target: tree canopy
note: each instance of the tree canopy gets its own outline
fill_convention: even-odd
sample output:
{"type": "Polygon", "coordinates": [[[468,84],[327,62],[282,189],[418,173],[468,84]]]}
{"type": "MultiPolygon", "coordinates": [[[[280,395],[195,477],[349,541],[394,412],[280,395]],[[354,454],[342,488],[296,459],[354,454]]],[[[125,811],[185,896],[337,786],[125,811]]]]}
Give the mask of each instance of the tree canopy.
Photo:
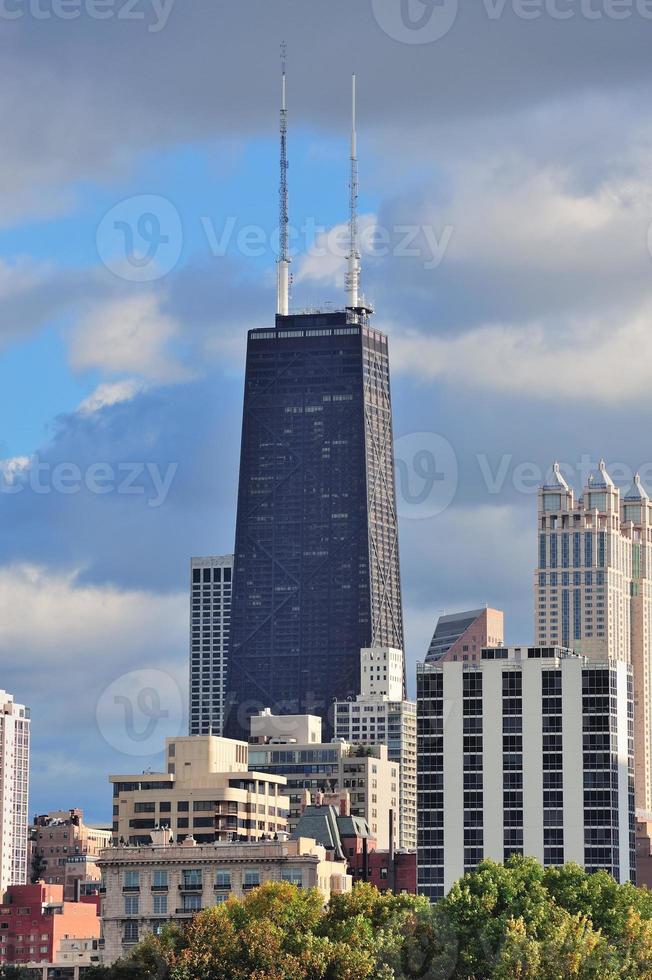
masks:
{"type": "Polygon", "coordinates": [[[617,883],[607,873],[588,874],[577,865],[544,869],[534,859],[514,857],[504,866],[487,860],[455,884],[447,896],[432,907],[422,896],[382,894],[370,884],[358,883],[350,894],[334,895],[324,909],[319,891],[304,891],[286,883],[268,883],[247,895],[201,911],[186,928],[167,926],[159,937],[149,936],[123,961],[87,972],[84,980],[401,980],[479,980],[483,978],[537,980],[566,980],[570,977],[609,980],[652,980],[652,892],[617,883]]]}

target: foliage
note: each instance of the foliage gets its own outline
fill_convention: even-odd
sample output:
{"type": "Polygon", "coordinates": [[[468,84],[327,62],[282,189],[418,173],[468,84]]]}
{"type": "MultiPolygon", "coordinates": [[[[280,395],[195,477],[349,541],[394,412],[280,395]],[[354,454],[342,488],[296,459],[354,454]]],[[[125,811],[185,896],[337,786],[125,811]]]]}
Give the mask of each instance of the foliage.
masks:
{"type": "Polygon", "coordinates": [[[0,966],[0,980],[33,980],[33,973],[25,968],[20,966],[6,965],[4,966],[0,966]]]}
{"type": "Polygon", "coordinates": [[[589,980],[652,980],[652,893],[617,883],[604,873],[590,875],[576,865],[546,869],[530,858],[513,858],[504,866],[487,860],[456,883],[446,897],[433,906],[420,896],[383,894],[370,884],[357,884],[351,893],[333,896],[325,910],[318,890],[304,891],[286,883],[267,883],[241,900],[233,899],[199,913],[185,930],[170,926],[159,936],[148,936],[129,956],[108,969],[86,973],[85,980],[441,980],[495,978],[499,980],[589,980]]]}

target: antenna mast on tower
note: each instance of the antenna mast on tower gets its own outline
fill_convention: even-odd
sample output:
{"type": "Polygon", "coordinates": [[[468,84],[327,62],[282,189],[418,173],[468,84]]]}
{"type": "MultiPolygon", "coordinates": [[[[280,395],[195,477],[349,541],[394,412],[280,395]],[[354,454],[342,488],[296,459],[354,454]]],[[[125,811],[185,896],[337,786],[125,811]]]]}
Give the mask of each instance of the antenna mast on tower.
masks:
{"type": "Polygon", "coordinates": [[[350,202],[349,233],[350,239],[348,261],[348,268],[346,277],[347,299],[347,308],[356,309],[360,307],[360,258],[358,236],[358,197],[359,191],[357,149],[356,116],[356,77],[353,73],[352,80],[352,117],[350,163],[350,202]]]}
{"type": "Polygon", "coordinates": [[[288,192],[287,123],[286,90],[286,45],[284,41],[281,46],[282,84],[280,118],[280,174],[279,197],[279,257],[277,265],[277,314],[286,316],[289,312],[289,233],[288,192]]]}

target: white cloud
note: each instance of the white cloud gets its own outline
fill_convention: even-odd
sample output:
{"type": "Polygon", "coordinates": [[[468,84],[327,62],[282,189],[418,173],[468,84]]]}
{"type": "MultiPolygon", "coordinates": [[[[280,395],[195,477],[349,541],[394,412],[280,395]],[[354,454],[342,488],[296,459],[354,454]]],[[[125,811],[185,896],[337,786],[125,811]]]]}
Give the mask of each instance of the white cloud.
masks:
{"type": "Polygon", "coordinates": [[[411,374],[424,380],[440,379],[459,388],[477,388],[546,399],[585,400],[608,404],[648,400],[651,396],[648,366],[652,357],[652,299],[619,317],[614,313],[600,317],[570,318],[561,323],[487,324],[450,336],[438,337],[414,331],[402,333],[393,330],[392,349],[392,370],[411,374]]]}
{"type": "Polygon", "coordinates": [[[85,399],[79,405],[77,411],[82,414],[91,414],[104,408],[113,406],[131,400],[144,389],[144,385],[136,380],[132,379],[124,379],[120,381],[102,383],[85,399]]]}
{"type": "Polygon", "coordinates": [[[27,456],[18,456],[0,460],[0,474],[5,485],[12,486],[21,475],[28,470],[31,462],[31,458],[27,456]]]}
{"type": "Polygon", "coordinates": [[[177,360],[170,349],[180,338],[180,328],[177,320],[161,311],[159,297],[150,291],[97,304],[73,329],[70,339],[70,361],[75,370],[98,369],[108,372],[127,372],[157,382],[175,382],[187,379],[191,375],[177,360]]]}
{"type": "MultiPolygon", "coordinates": [[[[340,223],[317,234],[314,241],[296,261],[296,268],[293,273],[293,279],[296,284],[310,283],[330,285],[339,289],[344,289],[347,256],[349,251],[349,231],[347,223],[340,223]]],[[[359,217],[360,250],[363,256],[373,253],[373,234],[377,227],[377,217],[373,214],[364,214],[359,217]]]]}
{"type": "Polygon", "coordinates": [[[20,668],[41,666],[51,670],[57,665],[87,664],[110,656],[111,669],[127,662],[139,666],[133,658],[142,656],[144,664],[156,656],[156,639],[178,637],[179,649],[184,650],[187,640],[187,597],[178,594],[160,595],[140,590],[129,591],[108,585],[101,586],[81,584],[79,570],[63,572],[36,565],[17,564],[0,568],[0,650],[8,659],[20,651],[20,668]]]}

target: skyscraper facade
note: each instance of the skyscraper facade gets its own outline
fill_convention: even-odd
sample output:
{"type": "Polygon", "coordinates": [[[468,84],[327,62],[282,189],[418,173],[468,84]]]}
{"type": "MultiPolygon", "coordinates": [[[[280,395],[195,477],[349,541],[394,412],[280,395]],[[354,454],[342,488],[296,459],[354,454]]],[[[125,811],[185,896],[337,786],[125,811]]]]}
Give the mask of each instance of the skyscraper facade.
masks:
{"type": "Polygon", "coordinates": [[[190,690],[189,735],[221,735],[223,728],[228,645],[231,615],[233,555],[217,557],[196,557],[191,559],[190,606],[190,690]]]}
{"type": "Polygon", "coordinates": [[[550,482],[539,490],[539,556],[535,585],[535,625],[536,643],[544,645],[560,643],[593,660],[620,660],[633,666],[636,787],[636,807],[648,813],[652,808],[652,505],[637,475],[631,489],[621,496],[602,460],[596,471],[589,476],[582,495],[578,500],[555,463],[550,482]]]}
{"type": "Polygon", "coordinates": [[[277,713],[318,713],[332,733],[332,701],[358,695],[360,649],[372,646],[404,648],[395,493],[388,345],[386,336],[371,327],[368,309],[360,307],[343,311],[277,316],[275,329],[250,330],[248,337],[234,567],[234,586],[226,731],[233,736],[246,736],[250,714],[269,706],[277,713]]]}
{"type": "Polygon", "coordinates": [[[27,883],[28,869],[27,860],[28,840],[30,732],[29,709],[15,702],[12,695],[0,689],[0,896],[11,885],[23,885],[27,883]]]}
{"type": "Polygon", "coordinates": [[[623,883],[635,878],[633,718],[632,668],[621,661],[592,662],[558,646],[484,649],[478,664],[446,661],[417,665],[418,781],[418,891],[434,900],[442,897],[465,872],[474,870],[485,857],[502,863],[513,854],[533,856],[546,867],[575,861],[591,872],[603,868],[623,883]]]}
{"type": "Polygon", "coordinates": [[[385,648],[373,648],[360,651],[360,693],[355,700],[348,699],[336,702],[336,736],[354,744],[383,744],[387,746],[389,760],[400,764],[399,778],[400,784],[398,821],[399,825],[399,846],[405,850],[414,850],[416,846],[416,703],[405,698],[403,694],[404,656],[402,651],[385,648]]]}

